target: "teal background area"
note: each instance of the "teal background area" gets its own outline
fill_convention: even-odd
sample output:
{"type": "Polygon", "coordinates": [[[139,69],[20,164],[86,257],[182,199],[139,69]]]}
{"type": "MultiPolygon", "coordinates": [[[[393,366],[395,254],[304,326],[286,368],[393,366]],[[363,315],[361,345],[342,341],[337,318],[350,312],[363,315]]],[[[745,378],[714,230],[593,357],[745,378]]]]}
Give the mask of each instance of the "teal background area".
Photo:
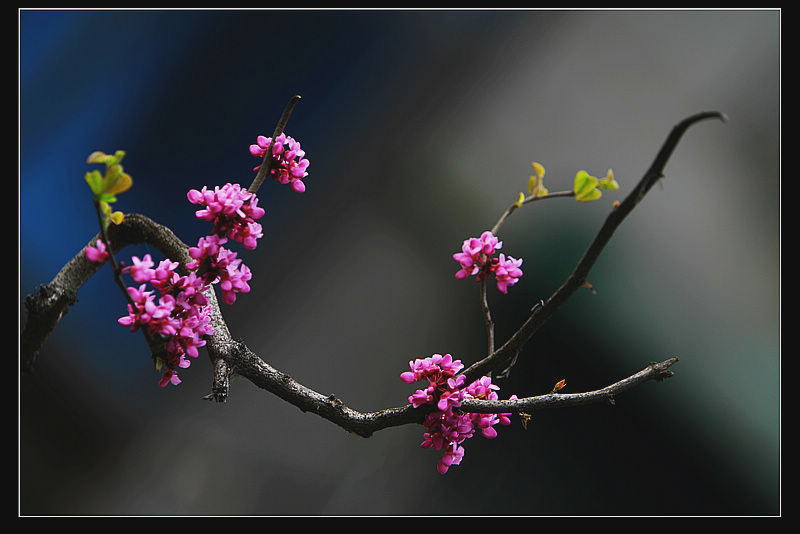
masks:
{"type": "MultiPolygon", "coordinates": [[[[775,515],[781,512],[780,11],[310,10],[20,10],[19,15],[19,294],[21,326],[25,319],[24,297],[52,278],[98,231],[84,175],[89,152],[122,150],[135,186],[119,198],[118,209],[149,215],[191,245],[209,229],[185,198],[187,189],[236,182],[249,185],[256,162],[247,150],[258,134],[269,135],[291,95],[302,95],[285,131],[299,140],[311,161],[306,194],[269,182],[259,192],[265,235],[256,251],[241,254],[254,273],[251,292],[222,310],[232,332],[271,365],[323,394],[335,394],[354,409],[368,411],[403,405],[414,389],[399,379],[411,359],[447,352],[469,364],[485,355],[485,342],[476,283],[456,280],[453,255],[463,240],[491,227],[526,184],[533,160],[543,163],[550,191],[568,189],[578,169],[600,176],[612,167],[622,188],[588,205],[560,198],[519,209],[502,227],[503,252],[524,259],[522,280],[507,295],[488,293],[501,343],[523,322],[533,304],[556,290],[576,264],[616,199],[622,200],[644,173],[673,125],[696,112],[719,109],[730,121],[704,121],[687,132],[665,169],[665,178],[620,227],[588,277],[598,292],[578,291],[525,347],[500,396],[543,394],[564,377],[568,393],[598,389],[673,355],[680,358],[669,381],[647,383],[619,396],[615,405],[540,411],[525,430],[515,421],[494,439],[469,439],[463,463],[441,477],[436,470],[437,453],[419,448],[424,428],[414,425],[385,429],[364,440],[238,379],[222,406],[200,399],[211,390],[211,368],[204,350],[177,387],[161,389],[143,339],[115,323],[125,306],[107,267],[96,273],[42,349],[35,375],[19,378],[19,512],[23,515],[775,515]]],[[[125,257],[159,252],[144,246],[123,250],[125,257]]]]}

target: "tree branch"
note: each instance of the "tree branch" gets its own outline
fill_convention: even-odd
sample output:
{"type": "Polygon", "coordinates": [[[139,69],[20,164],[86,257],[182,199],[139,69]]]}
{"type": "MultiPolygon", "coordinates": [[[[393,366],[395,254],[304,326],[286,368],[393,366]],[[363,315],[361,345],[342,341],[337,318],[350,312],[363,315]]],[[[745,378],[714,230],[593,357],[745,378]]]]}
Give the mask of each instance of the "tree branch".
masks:
{"type": "MultiPolygon", "coordinates": [[[[68,310],[77,300],[77,291],[104,265],[89,261],[84,254],[85,246],[64,266],[48,284],[40,286],[35,293],[27,296],[24,303],[29,314],[21,335],[20,344],[21,370],[26,373],[32,372],[38,354],[45,340],[68,310]]],[[[129,245],[140,243],[147,243],[153,245],[166,256],[183,264],[192,260],[188,255],[188,247],[178,239],[170,229],[156,223],[141,214],[127,214],[121,225],[111,225],[108,230],[109,251],[116,252],[129,245]]],[[[87,245],[94,245],[101,236],[98,232],[87,245]]]]}
{"type": "MultiPolygon", "coordinates": [[[[285,374],[271,367],[240,341],[232,338],[222,315],[213,287],[207,293],[215,334],[208,339],[207,349],[214,365],[214,381],[210,397],[223,403],[228,393],[228,377],[233,373],[243,376],[255,385],[298,407],[301,411],[314,413],[353,433],[366,437],[378,430],[409,423],[420,423],[432,407],[425,406],[415,409],[409,404],[399,407],[364,413],[349,408],[335,395],[324,395],[304,386],[285,374]]],[[[466,370],[467,383],[507,364],[531,336],[582,283],[592,265],[616,228],[661,175],[664,165],[681,136],[690,125],[707,118],[725,118],[721,113],[709,112],[689,117],[675,127],[650,168],[636,189],[610,215],[571,276],[543,306],[535,308],[530,317],[503,346],[466,370]]],[[[21,337],[21,361],[23,371],[31,371],[36,356],[46,338],[76,299],[77,291],[102,265],[88,261],[82,248],[59,272],[53,280],[25,299],[29,315],[21,337]]],[[[610,400],[615,395],[647,380],[661,380],[673,374],[666,369],[676,362],[677,357],[657,364],[652,364],[635,375],[597,391],[574,394],[553,394],[510,401],[487,401],[471,399],[462,404],[463,410],[478,413],[525,413],[533,409],[578,405],[610,400]]],[[[172,231],[142,214],[126,214],[123,223],[109,227],[110,248],[117,251],[131,244],[148,243],[183,267],[189,261],[188,248],[172,231]]],[[[93,244],[99,236],[95,236],[89,244],[93,244]]]]}
{"type": "MultiPolygon", "coordinates": [[[[286,374],[271,367],[239,340],[233,339],[223,318],[213,288],[207,292],[215,334],[208,339],[207,348],[214,364],[214,385],[209,397],[221,402],[226,401],[228,376],[235,373],[247,379],[252,383],[306,412],[314,413],[350,432],[367,437],[379,430],[411,423],[421,423],[430,410],[429,406],[415,409],[410,404],[371,412],[361,412],[348,407],[335,394],[324,395],[301,384],[286,374]]],[[[674,358],[658,364],[654,364],[639,373],[596,392],[565,395],[547,395],[511,401],[487,401],[469,400],[462,404],[463,410],[478,413],[496,413],[499,408],[504,413],[525,413],[529,410],[591,403],[606,399],[648,379],[662,379],[671,375],[666,369],[678,360],[674,358]]],[[[171,258],[179,258],[182,264],[189,260],[186,246],[167,228],[140,214],[127,214],[122,224],[110,227],[110,239],[117,251],[127,245],[147,243],[171,258]]],[[[81,286],[98,270],[98,265],[87,260],[82,249],[46,287],[57,290],[61,294],[76,295],[81,286]]],[[[67,305],[58,299],[39,300],[37,296],[31,296],[49,316],[64,315],[67,305]]],[[[25,330],[36,327],[37,316],[29,315],[25,330]]]]}
{"type": "Polygon", "coordinates": [[[657,180],[663,176],[663,169],[682,136],[690,126],[703,120],[715,118],[725,121],[727,116],[719,112],[702,112],[685,119],[674,127],[649,168],[634,190],[626,197],[622,203],[611,212],[574,270],[563,284],[542,306],[535,309],[527,319],[505,344],[483,359],[473,364],[464,371],[468,383],[495,370],[505,367],[511,362],[528,340],[585,281],[589,271],[619,225],[641,200],[657,180]]]}
{"type": "Polygon", "coordinates": [[[562,407],[569,407],[599,403],[614,403],[614,396],[646,381],[651,380],[661,381],[674,375],[668,368],[679,360],[674,357],[658,363],[652,363],[637,373],[615,383],[598,390],[580,393],[570,394],[552,393],[543,395],[512,400],[500,400],[494,401],[470,399],[466,399],[461,402],[461,411],[472,413],[530,413],[534,410],[539,409],[562,407]]]}

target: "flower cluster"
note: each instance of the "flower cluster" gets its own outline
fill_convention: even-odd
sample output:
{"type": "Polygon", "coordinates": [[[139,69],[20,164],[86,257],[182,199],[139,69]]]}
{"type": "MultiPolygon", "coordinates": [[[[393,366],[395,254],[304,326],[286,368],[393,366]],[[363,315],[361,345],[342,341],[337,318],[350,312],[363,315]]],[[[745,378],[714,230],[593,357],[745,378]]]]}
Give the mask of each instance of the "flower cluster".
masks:
{"type": "Polygon", "coordinates": [[[186,264],[186,268],[198,271],[198,277],[207,284],[218,283],[222,293],[222,301],[229,305],[235,302],[237,293],[246,293],[250,291],[250,287],[247,282],[253,277],[249,268],[237,257],[237,253],[220,246],[227,242],[226,238],[221,238],[216,235],[201,237],[196,247],[190,247],[188,253],[194,260],[186,264]]]}
{"type": "Polygon", "coordinates": [[[217,186],[212,190],[204,186],[201,190],[192,189],[186,194],[189,202],[203,206],[195,214],[197,218],[213,223],[212,234],[199,239],[197,246],[189,248],[189,255],[194,260],[186,265],[188,269],[197,271],[199,277],[207,284],[219,283],[223,302],[230,305],[235,302],[237,293],[246,293],[250,291],[248,283],[252,276],[250,269],[238,258],[236,253],[222,246],[230,239],[240,243],[248,250],[257,248],[257,240],[263,236],[262,227],[255,221],[265,215],[265,210],[258,206],[258,199],[255,194],[248,191],[237,184],[228,183],[221,187],[217,186]]]}
{"type": "Polygon", "coordinates": [[[502,243],[489,231],[484,231],[479,238],[473,237],[465,240],[462,245],[462,250],[451,257],[459,263],[460,268],[454,276],[458,279],[464,279],[474,274],[478,281],[486,280],[493,274],[496,280],[498,290],[505,294],[509,286],[516,284],[523,273],[520,267],[523,260],[514,258],[501,253],[495,258],[494,253],[502,247],[502,243]]]}
{"type": "Polygon", "coordinates": [[[473,436],[478,429],[485,438],[494,438],[498,434],[493,427],[497,424],[509,425],[511,413],[493,414],[464,413],[457,410],[463,400],[469,398],[497,400],[499,387],[491,383],[490,377],[483,377],[464,387],[465,376],[457,374],[464,368],[460,360],[453,360],[451,355],[434,354],[430,357],[409,362],[411,370],[401,373],[400,379],[409,384],[418,381],[428,381],[428,386],[424,389],[419,389],[407,399],[415,408],[427,404],[433,405],[436,409],[425,417],[423,424],[428,429],[420,446],[442,451],[442,455],[437,464],[437,470],[444,475],[450,466],[459,464],[464,455],[463,441],[473,436]]]}
{"type": "MultiPolygon", "coordinates": [[[[305,191],[305,185],[302,179],[308,176],[307,169],[309,165],[309,160],[305,158],[305,152],[301,148],[300,143],[294,139],[282,133],[273,141],[271,137],[257,136],[257,142],[249,147],[250,153],[255,156],[263,158],[267,150],[271,150],[272,161],[270,169],[271,178],[282,184],[290,184],[294,191],[301,193],[305,191]]],[[[252,169],[256,171],[260,170],[260,165],[252,169]]]]}
{"type": "MultiPolygon", "coordinates": [[[[126,288],[130,298],[127,315],[118,319],[118,323],[133,330],[144,329],[152,339],[164,342],[165,354],[157,363],[159,367],[167,366],[159,383],[162,387],[169,383],[176,385],[181,382],[176,370],[190,366],[189,358],[197,358],[199,348],[206,344],[205,338],[215,332],[210,322],[208,300],[204,293],[213,284],[219,284],[224,304],[234,304],[238,294],[250,292],[249,280],[253,277],[251,271],[234,252],[222,246],[230,240],[241,243],[247,250],[255,249],[259,238],[263,236],[261,225],[255,221],[265,215],[265,210],[258,206],[257,196],[236,184],[228,183],[221,187],[193,189],[186,194],[189,202],[202,206],[196,213],[197,218],[213,223],[212,233],[199,239],[197,245],[187,250],[192,259],[185,266],[189,274],[181,275],[177,272],[178,262],[163,260],[156,267],[149,253],[141,259],[134,256],[130,265],[121,266],[120,272],[129,275],[138,286],[126,288]],[[147,283],[154,289],[148,291],[147,283]]],[[[86,246],[85,255],[91,261],[101,263],[108,259],[107,244],[98,238],[94,246],[86,246]]]]}
{"type": "Polygon", "coordinates": [[[265,210],[258,206],[258,200],[255,194],[243,189],[240,185],[228,183],[223,187],[216,186],[212,191],[205,186],[200,190],[192,189],[187,194],[187,198],[191,203],[200,205],[204,208],[196,211],[196,217],[213,223],[213,234],[222,237],[227,237],[242,244],[245,248],[252,250],[256,248],[258,239],[263,236],[261,224],[254,222],[265,214],[265,210]]]}
{"type": "Polygon", "coordinates": [[[205,337],[215,332],[211,325],[207,297],[202,293],[208,286],[193,272],[183,276],[176,272],[179,263],[163,259],[156,268],[150,255],[146,254],[141,260],[134,255],[132,265],[122,267],[121,272],[128,274],[140,286],[127,288],[131,303],[127,305],[128,314],[118,319],[120,325],[131,327],[132,332],[144,328],[151,338],[164,340],[165,355],[156,366],[167,365],[159,384],[162,388],[168,383],[176,385],[181,382],[176,369],[189,367],[190,361],[185,357],[198,358],[198,348],[206,344],[205,337]],[[147,291],[146,283],[150,284],[155,291],[147,291]]]}

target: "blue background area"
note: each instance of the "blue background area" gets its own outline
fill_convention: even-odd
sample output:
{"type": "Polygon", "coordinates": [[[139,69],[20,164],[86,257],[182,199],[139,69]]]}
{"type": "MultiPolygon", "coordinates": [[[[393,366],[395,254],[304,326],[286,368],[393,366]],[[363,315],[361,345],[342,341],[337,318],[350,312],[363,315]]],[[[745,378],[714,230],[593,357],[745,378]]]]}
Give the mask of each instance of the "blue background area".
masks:
{"type": "MultiPolygon", "coordinates": [[[[210,366],[202,353],[177,388],[160,389],[143,340],[115,323],[125,307],[106,267],[90,280],[43,348],[35,375],[20,379],[20,510],[21,514],[202,515],[500,515],[762,515],[780,512],[780,13],[776,11],[159,11],[23,10],[19,12],[20,320],[25,322],[24,296],[49,281],[98,231],[84,175],[88,153],[121,149],[135,186],[119,198],[118,209],[149,215],[191,245],[209,229],[185,198],[187,189],[236,182],[249,185],[257,161],[247,150],[258,134],[269,135],[291,95],[302,95],[286,131],[301,142],[311,162],[306,194],[269,182],[259,192],[265,235],[256,251],[241,253],[254,272],[253,291],[222,311],[233,333],[269,363],[323,394],[334,393],[355,409],[369,411],[403,404],[412,390],[398,379],[410,359],[447,351],[469,363],[483,356],[485,344],[475,285],[455,280],[452,256],[463,240],[490,227],[525,185],[534,160],[545,164],[550,191],[567,189],[580,168],[599,176],[612,166],[622,189],[588,205],[560,199],[526,206],[507,221],[501,235],[506,253],[525,258],[523,279],[505,295],[489,293],[500,342],[515,330],[534,302],[551,294],[572,270],[614,201],[631,191],[675,122],[710,108],[729,113],[729,123],[705,122],[689,131],[666,168],[666,178],[620,228],[590,275],[598,295],[579,291],[526,347],[500,394],[536,395],[566,377],[569,393],[599,388],[667,357],[679,356],[675,378],[627,392],[615,404],[536,413],[527,431],[515,423],[494,440],[470,439],[464,462],[442,478],[435,470],[437,454],[419,448],[423,428],[410,425],[359,439],[238,379],[224,406],[199,400],[210,388],[210,366]]],[[[144,245],[122,251],[127,256],[158,252],[144,245]]]]}

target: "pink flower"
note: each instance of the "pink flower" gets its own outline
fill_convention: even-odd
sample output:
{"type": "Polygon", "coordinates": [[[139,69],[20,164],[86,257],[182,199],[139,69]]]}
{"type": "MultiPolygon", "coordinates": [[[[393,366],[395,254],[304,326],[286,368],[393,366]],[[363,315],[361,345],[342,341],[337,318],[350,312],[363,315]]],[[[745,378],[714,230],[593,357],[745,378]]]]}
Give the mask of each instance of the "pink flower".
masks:
{"type": "Polygon", "coordinates": [[[155,277],[155,272],[152,268],[154,265],[150,254],[146,254],[141,261],[136,255],[132,257],[133,265],[127,266],[122,269],[122,272],[130,274],[134,281],[138,283],[147,282],[155,277]]]}
{"type": "Polygon", "coordinates": [[[490,400],[497,400],[499,387],[491,382],[491,377],[485,376],[464,387],[466,377],[457,373],[464,367],[459,360],[453,360],[451,355],[435,354],[428,358],[412,360],[409,364],[411,370],[401,373],[400,378],[408,384],[420,380],[427,380],[429,384],[428,388],[418,390],[408,398],[414,409],[426,404],[434,405],[437,409],[426,416],[423,424],[428,430],[420,447],[444,451],[436,467],[442,474],[446,473],[450,466],[459,464],[464,454],[462,442],[472,437],[478,429],[483,436],[490,439],[498,436],[494,426],[499,423],[504,425],[510,423],[509,414],[494,414],[464,413],[458,410],[464,398],[474,398],[490,400]]]}
{"type": "Polygon", "coordinates": [[[522,274],[520,267],[523,259],[507,258],[502,252],[497,259],[493,254],[502,247],[502,244],[491,232],[487,231],[478,238],[469,238],[463,242],[461,251],[452,255],[453,259],[459,263],[460,268],[455,274],[456,279],[463,279],[475,275],[478,281],[484,280],[494,274],[497,284],[498,290],[505,294],[508,287],[517,283],[522,274]]]}
{"type": "Polygon", "coordinates": [[[519,268],[524,260],[520,259],[515,259],[511,257],[506,258],[504,254],[500,252],[498,262],[493,266],[493,270],[497,283],[498,290],[503,293],[507,293],[507,287],[516,284],[523,273],[519,268]]]}
{"type": "Polygon", "coordinates": [[[478,274],[481,280],[481,276],[485,277],[485,273],[481,273],[481,269],[488,264],[489,260],[496,250],[502,247],[502,243],[489,231],[486,231],[478,238],[469,238],[463,242],[461,252],[453,254],[453,258],[460,264],[461,268],[455,275],[457,279],[463,279],[469,276],[478,274]]]}
{"type": "Polygon", "coordinates": [[[130,287],[126,288],[134,304],[128,304],[128,315],[118,319],[119,325],[130,326],[132,331],[142,328],[147,328],[150,333],[170,336],[176,333],[179,322],[171,316],[173,310],[175,306],[175,299],[169,295],[165,295],[160,298],[158,303],[155,302],[155,295],[151,292],[145,290],[145,285],[143,284],[138,288],[130,287]]]}
{"type": "MultiPolygon", "coordinates": [[[[215,259],[221,248],[221,245],[227,243],[227,238],[214,235],[208,235],[200,238],[196,247],[189,247],[188,254],[194,261],[186,263],[186,267],[193,271],[198,269],[201,263],[215,259]]],[[[216,278],[209,277],[212,282],[216,278]]]]}
{"type": "Polygon", "coordinates": [[[105,262],[108,257],[107,249],[105,244],[101,239],[97,239],[94,247],[88,245],[85,249],[85,254],[87,258],[91,261],[96,263],[100,263],[105,262]]]}
{"type": "Polygon", "coordinates": [[[422,359],[417,359],[408,363],[412,371],[401,373],[400,378],[407,383],[426,379],[434,385],[447,380],[447,378],[454,376],[464,367],[460,360],[454,360],[450,354],[443,355],[439,354],[435,354],[430,357],[422,359]]]}
{"type": "Polygon", "coordinates": [[[257,239],[263,237],[262,227],[259,223],[253,222],[246,222],[245,224],[241,224],[234,227],[230,230],[229,235],[233,240],[241,243],[246,249],[251,250],[255,249],[257,245],[257,239]]]}
{"type": "MultiPolygon", "coordinates": [[[[196,217],[214,223],[212,234],[199,239],[197,245],[187,250],[191,260],[184,266],[189,272],[183,276],[178,270],[181,265],[168,259],[161,261],[156,267],[149,253],[140,259],[134,255],[131,265],[123,267],[120,271],[130,275],[140,286],[127,288],[130,299],[127,315],[119,318],[118,323],[133,330],[145,329],[149,334],[163,338],[165,351],[159,358],[166,368],[159,382],[161,388],[170,383],[176,385],[182,383],[176,370],[189,367],[192,359],[199,357],[198,349],[206,345],[208,337],[214,334],[206,292],[212,284],[219,284],[223,303],[232,304],[239,293],[250,292],[249,280],[253,277],[251,271],[236,254],[223,246],[229,239],[242,243],[246,249],[255,249],[259,238],[263,237],[262,226],[254,221],[265,214],[264,209],[259,207],[257,197],[237,184],[227,184],[221,187],[188,190],[187,200],[202,207],[195,212],[196,217]],[[147,281],[156,291],[146,290],[147,281]]],[[[104,242],[98,241],[95,246],[86,248],[86,257],[92,261],[104,261],[107,255],[104,242]]],[[[298,156],[296,148],[292,157],[298,156]]]]}
{"type": "Polygon", "coordinates": [[[263,236],[261,224],[254,222],[265,214],[265,210],[258,206],[258,199],[255,194],[243,189],[240,185],[228,183],[221,187],[218,186],[211,190],[204,186],[200,191],[193,189],[187,193],[187,198],[191,203],[200,205],[205,208],[194,212],[198,218],[214,223],[212,233],[222,238],[229,238],[244,245],[248,249],[256,249],[257,240],[263,236]]]}
{"type": "MultiPolygon", "coordinates": [[[[307,169],[309,165],[309,160],[305,158],[305,152],[301,148],[300,143],[294,139],[282,133],[273,141],[271,137],[257,136],[256,144],[250,145],[249,150],[252,155],[263,158],[270,146],[272,161],[270,169],[270,177],[277,182],[290,185],[298,193],[304,192],[306,188],[303,180],[308,174],[307,169]]],[[[259,171],[260,165],[252,170],[259,171]]]]}
{"type": "Polygon", "coordinates": [[[490,377],[484,376],[477,380],[476,380],[466,387],[465,390],[469,397],[481,399],[496,400],[495,398],[491,398],[492,396],[496,397],[495,391],[499,390],[499,386],[492,384],[490,377]]]}
{"type": "Polygon", "coordinates": [[[163,374],[159,382],[159,387],[165,387],[169,383],[176,385],[182,383],[177,373],[174,369],[168,368],[163,374]]]}
{"type": "Polygon", "coordinates": [[[235,302],[237,293],[249,293],[250,287],[247,282],[252,278],[252,274],[249,268],[239,260],[235,260],[229,263],[223,271],[221,271],[219,284],[222,291],[222,301],[229,305],[235,302]]]}
{"type": "Polygon", "coordinates": [[[235,302],[237,293],[246,293],[250,291],[249,280],[253,277],[250,269],[237,258],[237,254],[221,246],[227,239],[211,235],[199,239],[197,247],[190,247],[188,252],[194,261],[187,263],[186,267],[191,270],[202,269],[201,279],[207,284],[218,283],[222,292],[222,299],[227,305],[235,302]]]}
{"type": "Polygon", "coordinates": [[[453,443],[445,451],[441,459],[437,464],[437,469],[440,474],[445,474],[451,465],[459,465],[464,455],[464,448],[453,443]]]}
{"type": "Polygon", "coordinates": [[[424,390],[418,390],[408,398],[409,402],[416,408],[422,405],[431,403],[434,399],[433,395],[435,388],[432,386],[430,386],[424,390]]]}

